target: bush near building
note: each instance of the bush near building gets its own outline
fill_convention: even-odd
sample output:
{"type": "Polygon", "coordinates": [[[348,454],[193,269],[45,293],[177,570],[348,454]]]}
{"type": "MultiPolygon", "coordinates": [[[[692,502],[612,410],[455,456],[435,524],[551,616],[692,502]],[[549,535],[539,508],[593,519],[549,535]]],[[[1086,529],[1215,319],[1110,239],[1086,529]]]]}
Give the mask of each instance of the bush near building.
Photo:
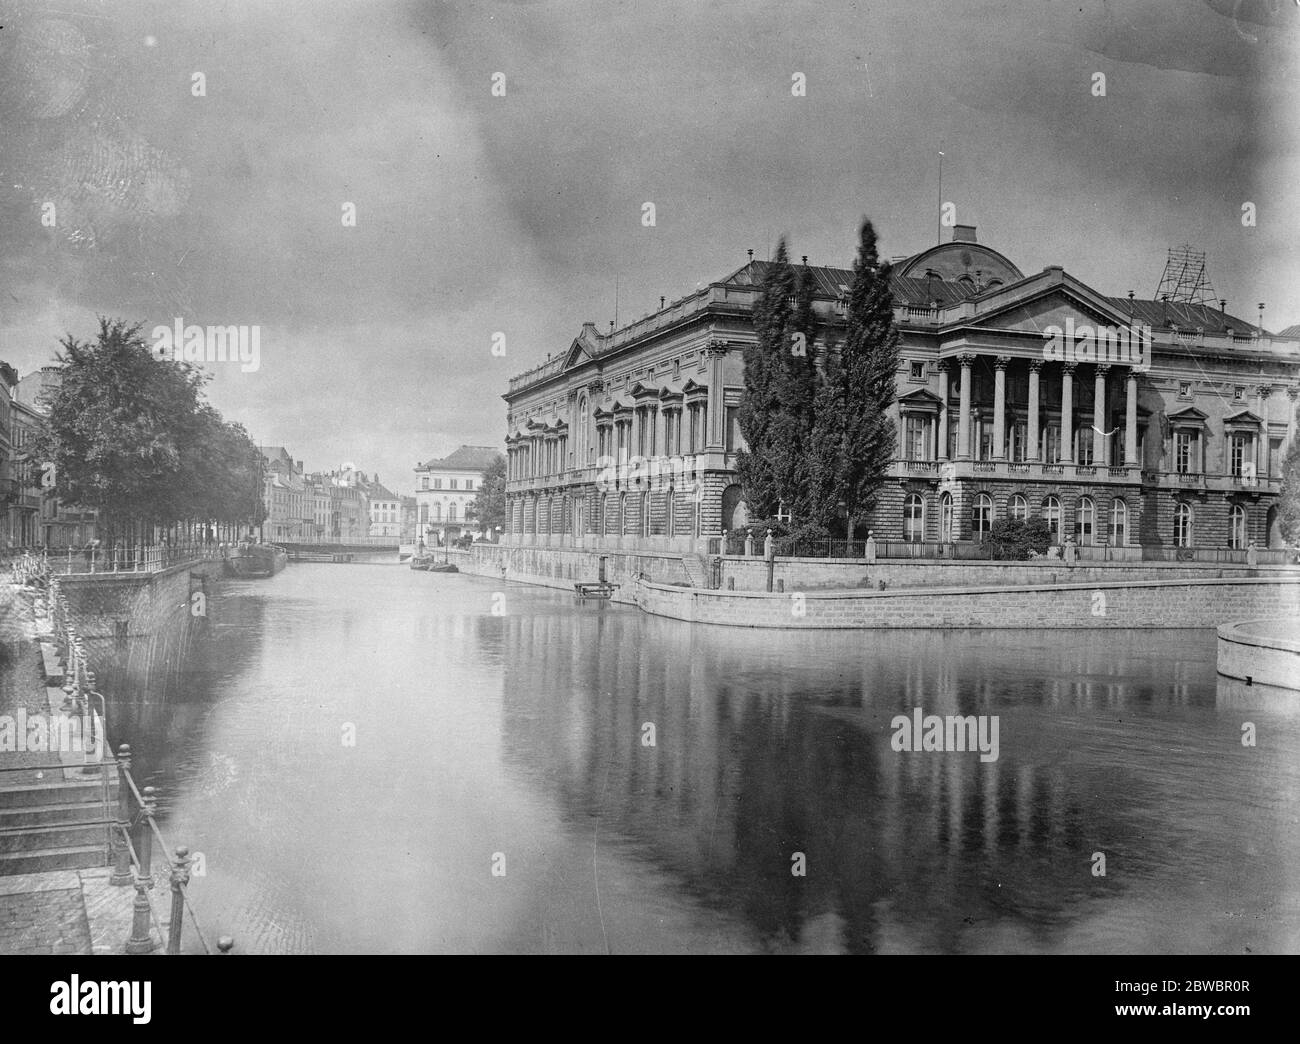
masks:
{"type": "Polygon", "coordinates": [[[1027,560],[1036,555],[1045,554],[1052,541],[1052,532],[1046,521],[1041,518],[1033,518],[1028,520],[1004,519],[995,522],[982,544],[984,558],[992,560],[1027,560]]]}

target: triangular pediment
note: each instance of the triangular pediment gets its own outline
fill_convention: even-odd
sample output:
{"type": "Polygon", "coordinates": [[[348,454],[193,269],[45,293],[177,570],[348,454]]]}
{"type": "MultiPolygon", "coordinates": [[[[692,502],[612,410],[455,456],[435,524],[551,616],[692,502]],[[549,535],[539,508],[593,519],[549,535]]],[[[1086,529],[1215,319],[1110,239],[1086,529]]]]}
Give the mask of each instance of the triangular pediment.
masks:
{"type": "Polygon", "coordinates": [[[1259,416],[1248,410],[1243,409],[1237,413],[1231,415],[1224,418],[1224,425],[1262,425],[1263,421],[1259,416]]]}
{"type": "Polygon", "coordinates": [[[1203,422],[1208,419],[1208,415],[1203,411],[1193,406],[1188,406],[1167,415],[1168,420],[1175,421],[1203,422]]]}
{"type": "Polygon", "coordinates": [[[925,389],[919,389],[906,395],[900,396],[897,401],[901,405],[909,405],[915,407],[939,408],[942,404],[942,400],[935,394],[925,389]]]}
{"type": "Polygon", "coordinates": [[[1059,269],[1049,269],[1038,275],[982,295],[966,305],[975,309],[974,314],[961,317],[955,323],[965,328],[980,328],[1002,332],[1013,332],[1047,337],[1052,326],[1060,329],[1103,326],[1124,327],[1130,323],[1132,317],[1117,308],[1103,296],[1059,269]]]}

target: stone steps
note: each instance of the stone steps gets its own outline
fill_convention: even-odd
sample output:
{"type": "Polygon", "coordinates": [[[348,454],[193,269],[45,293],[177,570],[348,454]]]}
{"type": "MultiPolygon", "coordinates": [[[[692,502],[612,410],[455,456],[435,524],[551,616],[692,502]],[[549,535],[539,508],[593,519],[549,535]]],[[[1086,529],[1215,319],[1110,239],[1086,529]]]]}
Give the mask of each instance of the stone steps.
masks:
{"type": "Polygon", "coordinates": [[[32,874],[65,869],[84,869],[106,866],[108,862],[107,847],[103,844],[92,846],[80,846],[63,848],[33,849],[14,852],[0,852],[0,877],[14,875],[32,874]]]}
{"type": "Polygon", "coordinates": [[[0,856],[8,854],[21,854],[34,851],[77,850],[85,848],[97,848],[103,861],[108,859],[108,827],[102,823],[94,825],[55,824],[36,826],[29,825],[16,832],[0,831],[0,856]]]}

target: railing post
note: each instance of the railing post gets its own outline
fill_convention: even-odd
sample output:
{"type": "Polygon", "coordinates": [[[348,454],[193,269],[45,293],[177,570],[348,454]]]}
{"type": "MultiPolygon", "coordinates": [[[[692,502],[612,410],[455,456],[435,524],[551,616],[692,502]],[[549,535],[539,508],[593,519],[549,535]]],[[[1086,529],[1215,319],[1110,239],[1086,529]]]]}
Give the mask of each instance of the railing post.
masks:
{"type": "Polygon", "coordinates": [[[183,925],[184,903],[184,889],[190,879],[189,868],[190,864],[188,847],[180,846],[175,851],[176,858],[173,866],[171,878],[172,898],[169,932],[167,946],[167,954],[176,955],[180,953],[180,944],[183,925]]]}
{"type": "Polygon", "coordinates": [[[118,797],[117,828],[113,833],[113,843],[114,869],[110,881],[110,885],[121,886],[133,884],[134,878],[131,867],[129,846],[130,818],[130,787],[128,780],[131,757],[131,750],[129,744],[120,744],[118,752],[119,793],[118,797]]]}
{"type": "Polygon", "coordinates": [[[151,863],[153,817],[156,809],[155,788],[147,785],[142,792],[143,801],[138,822],[138,835],[136,841],[137,856],[140,866],[139,873],[146,879],[148,888],[153,888],[154,884],[151,863]]]}
{"type": "Polygon", "coordinates": [[[135,955],[148,954],[156,948],[157,944],[149,935],[150,908],[146,892],[146,885],[142,877],[138,877],[135,882],[136,893],[133,903],[132,932],[125,946],[125,953],[135,955]]]}

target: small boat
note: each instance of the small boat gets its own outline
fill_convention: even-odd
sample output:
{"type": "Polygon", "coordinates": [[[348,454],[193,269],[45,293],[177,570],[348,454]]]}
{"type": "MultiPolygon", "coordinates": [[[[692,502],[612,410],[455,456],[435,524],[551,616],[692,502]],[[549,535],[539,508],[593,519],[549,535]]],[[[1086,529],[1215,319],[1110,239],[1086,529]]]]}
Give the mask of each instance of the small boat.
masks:
{"type": "Polygon", "coordinates": [[[284,568],[288,561],[288,553],[284,549],[272,544],[253,544],[236,547],[225,560],[225,568],[228,575],[243,578],[271,577],[284,568]]]}
{"type": "Polygon", "coordinates": [[[409,561],[409,565],[412,570],[416,570],[427,571],[433,563],[432,556],[426,553],[419,553],[412,556],[409,561]]]}
{"type": "Polygon", "coordinates": [[[442,573],[457,573],[460,571],[455,564],[445,563],[432,563],[427,567],[428,571],[442,573]]]}

